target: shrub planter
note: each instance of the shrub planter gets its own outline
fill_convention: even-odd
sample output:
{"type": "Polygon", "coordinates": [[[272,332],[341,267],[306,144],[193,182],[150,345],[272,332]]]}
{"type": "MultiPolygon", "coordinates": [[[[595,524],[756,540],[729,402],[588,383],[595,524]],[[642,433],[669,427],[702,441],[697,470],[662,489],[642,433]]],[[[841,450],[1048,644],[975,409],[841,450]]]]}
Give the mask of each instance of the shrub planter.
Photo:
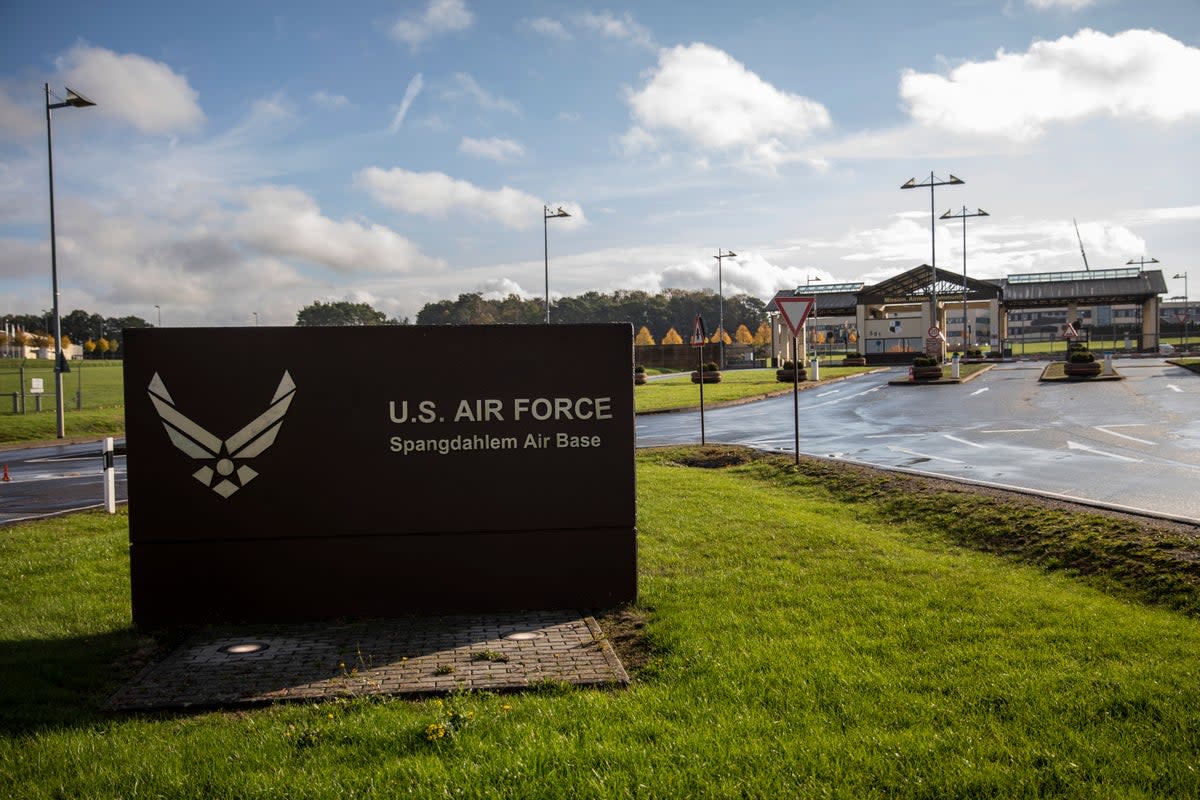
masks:
{"type": "Polygon", "coordinates": [[[716,383],[721,381],[721,373],[718,371],[713,371],[705,370],[704,372],[694,371],[691,374],[691,382],[698,384],[702,382],[701,375],[703,375],[703,383],[716,383]]]}
{"type": "Polygon", "coordinates": [[[942,367],[938,365],[930,366],[914,366],[912,368],[912,376],[914,380],[924,381],[941,379],[943,375],[942,367]]]}
{"type": "Polygon", "coordinates": [[[1099,375],[1102,370],[1102,364],[1098,362],[1093,361],[1091,362],[1069,362],[1064,365],[1065,374],[1070,377],[1091,377],[1099,375]]]}
{"type": "Polygon", "coordinates": [[[806,368],[800,368],[798,378],[795,369],[791,368],[781,369],[776,370],[777,382],[794,383],[798,381],[804,382],[807,378],[807,373],[806,368]]]}
{"type": "Polygon", "coordinates": [[[847,357],[843,359],[843,366],[867,366],[867,361],[865,357],[847,357]]]}
{"type": "Polygon", "coordinates": [[[646,382],[646,377],[645,373],[634,373],[634,385],[644,385],[646,382]]]}

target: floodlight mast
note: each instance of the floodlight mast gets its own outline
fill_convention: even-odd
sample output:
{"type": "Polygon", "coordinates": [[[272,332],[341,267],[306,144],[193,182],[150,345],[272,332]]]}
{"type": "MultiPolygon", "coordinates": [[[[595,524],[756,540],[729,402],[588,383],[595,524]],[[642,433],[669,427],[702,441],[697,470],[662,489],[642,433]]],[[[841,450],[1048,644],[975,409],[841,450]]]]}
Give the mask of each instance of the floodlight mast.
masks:
{"type": "Polygon", "coordinates": [[[916,181],[915,177],[910,179],[899,188],[904,189],[913,189],[928,186],[930,190],[931,240],[931,273],[932,277],[931,290],[931,325],[938,326],[937,285],[936,258],[936,245],[934,191],[936,186],[960,185],[966,182],[950,173],[948,180],[939,180],[932,171],[929,178],[920,182],[916,181]]]}

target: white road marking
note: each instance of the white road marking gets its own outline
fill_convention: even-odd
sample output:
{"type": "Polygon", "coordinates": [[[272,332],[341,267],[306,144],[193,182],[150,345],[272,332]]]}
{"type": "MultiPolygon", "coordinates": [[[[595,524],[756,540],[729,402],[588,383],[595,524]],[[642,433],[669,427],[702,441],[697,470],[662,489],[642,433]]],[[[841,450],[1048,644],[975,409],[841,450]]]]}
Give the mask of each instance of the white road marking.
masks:
{"type": "Polygon", "coordinates": [[[1067,444],[1069,449],[1082,451],[1115,459],[1130,462],[1141,463],[1142,460],[1121,455],[1094,449],[1068,440],[1067,444]]]}
{"type": "Polygon", "coordinates": [[[987,391],[989,391],[989,387],[984,387],[972,392],[970,396],[975,396],[987,391]]]}
{"type": "Polygon", "coordinates": [[[1032,432],[1036,432],[1041,429],[1026,428],[1024,429],[1004,429],[982,430],[979,433],[1009,433],[1032,432]]]}
{"type": "Polygon", "coordinates": [[[1182,392],[1183,390],[1177,386],[1172,384],[1167,384],[1167,388],[1175,392],[1182,392]]]}
{"type": "Polygon", "coordinates": [[[942,461],[955,464],[963,464],[964,462],[959,460],[948,458],[934,456],[913,451],[893,446],[888,446],[888,450],[930,460],[942,461]]]}
{"type": "Polygon", "coordinates": [[[1122,426],[1117,425],[1111,426],[1094,426],[1094,429],[1107,434],[1146,445],[1156,446],[1157,442],[1142,439],[1131,436],[1107,429],[1107,427],[1131,427],[1136,426],[1131,424],[1122,426]]]}
{"type": "Polygon", "coordinates": [[[881,385],[858,393],[839,398],[828,400],[818,404],[806,405],[805,409],[813,409],[850,399],[868,394],[883,388],[881,385]]]}
{"type": "Polygon", "coordinates": [[[981,449],[987,449],[987,446],[956,437],[948,434],[943,434],[943,437],[949,440],[981,449]]]}
{"type": "Polygon", "coordinates": [[[928,435],[928,432],[921,432],[919,433],[907,433],[885,434],[870,434],[863,437],[872,439],[877,438],[904,438],[923,437],[928,435]]]}
{"type": "Polygon", "coordinates": [[[821,393],[816,395],[816,397],[823,397],[839,393],[843,390],[839,388],[840,389],[833,389],[829,391],[821,393]]]}

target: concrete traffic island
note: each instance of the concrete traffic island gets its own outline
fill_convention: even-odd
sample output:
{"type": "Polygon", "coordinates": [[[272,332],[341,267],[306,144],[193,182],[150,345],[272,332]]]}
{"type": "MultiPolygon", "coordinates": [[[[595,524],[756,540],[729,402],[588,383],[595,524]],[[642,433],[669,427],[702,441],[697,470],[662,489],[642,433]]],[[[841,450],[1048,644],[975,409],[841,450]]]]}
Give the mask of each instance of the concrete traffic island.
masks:
{"type": "MultiPolygon", "coordinates": [[[[946,367],[953,366],[949,364],[938,366],[942,371],[942,378],[926,378],[914,377],[914,373],[923,367],[913,367],[907,377],[889,381],[888,386],[954,385],[965,383],[973,380],[993,368],[996,363],[988,363],[979,369],[975,369],[963,376],[960,371],[960,377],[946,376],[946,367]]],[[[960,364],[960,370],[964,365],[960,364]]]]}
{"type": "Polygon", "coordinates": [[[1039,382],[1060,383],[1081,383],[1125,380],[1125,376],[1121,375],[1113,368],[1110,374],[1102,371],[1098,374],[1092,375],[1067,375],[1065,362],[1057,361],[1046,365],[1039,378],[1039,382]]]}

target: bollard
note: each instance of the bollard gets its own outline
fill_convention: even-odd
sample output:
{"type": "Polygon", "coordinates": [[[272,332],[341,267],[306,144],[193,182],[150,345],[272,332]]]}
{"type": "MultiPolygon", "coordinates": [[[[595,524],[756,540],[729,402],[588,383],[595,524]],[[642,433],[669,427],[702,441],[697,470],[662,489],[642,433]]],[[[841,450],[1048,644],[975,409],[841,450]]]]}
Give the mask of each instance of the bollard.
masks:
{"type": "Polygon", "coordinates": [[[103,460],[104,482],[104,497],[106,509],[109,514],[115,514],[116,510],[114,449],[113,436],[104,438],[103,460]]]}
{"type": "Polygon", "coordinates": [[[1112,353],[1105,353],[1104,358],[1103,375],[1114,375],[1114,370],[1112,364],[1112,353]]]}
{"type": "Polygon", "coordinates": [[[951,377],[954,379],[960,379],[960,358],[956,353],[952,359],[951,365],[952,369],[951,377]]]}
{"type": "Polygon", "coordinates": [[[819,357],[815,356],[811,359],[811,366],[812,372],[811,381],[820,381],[820,370],[819,357]]]}

